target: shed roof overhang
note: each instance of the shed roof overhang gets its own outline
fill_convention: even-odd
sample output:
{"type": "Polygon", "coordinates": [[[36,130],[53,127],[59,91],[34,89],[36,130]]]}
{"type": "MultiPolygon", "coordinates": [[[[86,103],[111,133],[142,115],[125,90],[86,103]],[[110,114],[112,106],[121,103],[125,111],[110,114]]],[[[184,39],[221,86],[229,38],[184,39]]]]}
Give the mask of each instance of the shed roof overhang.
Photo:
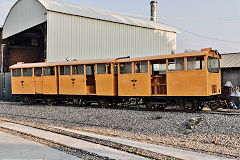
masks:
{"type": "Polygon", "coordinates": [[[47,21],[47,11],[45,7],[40,3],[36,0],[18,0],[11,9],[4,23],[3,30],[3,39],[5,39],[19,33],[31,28],[44,22],[47,21]]]}

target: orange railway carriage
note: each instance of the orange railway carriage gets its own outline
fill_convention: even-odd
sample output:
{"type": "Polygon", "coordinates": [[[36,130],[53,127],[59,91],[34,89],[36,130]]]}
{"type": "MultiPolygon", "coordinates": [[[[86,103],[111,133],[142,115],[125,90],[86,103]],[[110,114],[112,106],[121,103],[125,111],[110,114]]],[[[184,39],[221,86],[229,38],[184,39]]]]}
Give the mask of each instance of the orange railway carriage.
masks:
{"type": "Polygon", "coordinates": [[[189,53],[160,56],[137,58],[131,58],[109,59],[85,61],[74,61],[47,63],[37,63],[27,64],[19,63],[10,67],[12,75],[12,93],[18,95],[22,95],[24,101],[29,102],[38,97],[45,98],[47,103],[58,101],[72,101],[75,103],[80,103],[92,101],[97,101],[102,105],[107,105],[110,103],[121,103],[126,102],[133,98],[141,99],[147,107],[154,108],[163,108],[167,105],[177,103],[184,106],[186,110],[193,111],[202,107],[206,102],[212,108],[216,106],[216,97],[221,94],[221,77],[219,61],[221,57],[217,52],[210,49],[203,49],[202,51],[189,53]]]}
{"type": "MultiPolygon", "coordinates": [[[[24,101],[31,102],[33,98],[43,96],[40,98],[45,98],[48,103],[53,103],[54,99],[58,99],[60,95],[67,96],[83,96],[87,95],[98,96],[117,96],[117,76],[116,72],[117,66],[114,66],[116,59],[106,59],[104,60],[80,61],[57,62],[53,63],[31,63],[29,64],[19,63],[10,67],[12,76],[12,94],[18,95],[22,95],[24,101]]],[[[74,101],[79,100],[79,98],[74,98],[74,101]]]]}
{"type": "Polygon", "coordinates": [[[219,59],[222,57],[214,51],[204,51],[200,52],[197,52],[154,57],[122,59],[117,61],[120,67],[119,68],[120,72],[118,78],[118,95],[121,96],[209,96],[221,94],[221,75],[219,67],[219,59]]]}
{"type": "MultiPolygon", "coordinates": [[[[176,104],[177,103],[184,106],[186,110],[195,110],[203,107],[204,103],[221,94],[221,76],[219,60],[222,57],[217,52],[210,49],[204,49],[200,52],[195,52],[162,56],[123,59],[116,61],[119,65],[118,86],[118,96],[141,97],[145,97],[145,99],[147,106],[155,108],[156,107],[164,108],[166,104],[172,103],[176,104]]],[[[209,103],[211,108],[216,108],[217,106],[215,102],[213,103],[209,103]]]]}

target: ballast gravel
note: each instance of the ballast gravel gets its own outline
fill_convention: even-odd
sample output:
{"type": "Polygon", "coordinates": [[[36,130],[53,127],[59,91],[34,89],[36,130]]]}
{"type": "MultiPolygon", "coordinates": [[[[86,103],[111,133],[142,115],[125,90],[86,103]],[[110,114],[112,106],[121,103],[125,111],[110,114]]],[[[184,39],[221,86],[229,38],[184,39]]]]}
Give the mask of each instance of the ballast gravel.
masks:
{"type": "Polygon", "coordinates": [[[133,109],[89,107],[74,107],[70,105],[66,106],[49,106],[38,104],[40,105],[26,105],[19,103],[8,103],[2,102],[0,105],[0,117],[13,119],[13,120],[30,122],[44,124],[52,124],[81,130],[101,134],[146,142],[183,149],[218,155],[227,157],[240,159],[240,115],[223,115],[204,113],[187,113],[176,110],[154,111],[148,111],[133,109]]]}

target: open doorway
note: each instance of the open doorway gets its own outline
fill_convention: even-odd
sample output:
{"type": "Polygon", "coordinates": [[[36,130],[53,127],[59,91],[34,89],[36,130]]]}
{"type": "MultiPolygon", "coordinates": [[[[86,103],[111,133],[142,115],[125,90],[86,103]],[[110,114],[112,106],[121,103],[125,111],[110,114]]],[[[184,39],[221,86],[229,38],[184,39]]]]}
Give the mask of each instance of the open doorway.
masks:
{"type": "Polygon", "coordinates": [[[158,60],[156,61],[151,61],[151,83],[152,91],[152,95],[166,95],[167,93],[167,89],[166,72],[166,68],[167,70],[166,64],[166,60],[158,60]]]}
{"type": "Polygon", "coordinates": [[[92,65],[86,65],[86,84],[87,94],[96,94],[96,89],[95,74],[95,64],[90,64],[92,65]]]}

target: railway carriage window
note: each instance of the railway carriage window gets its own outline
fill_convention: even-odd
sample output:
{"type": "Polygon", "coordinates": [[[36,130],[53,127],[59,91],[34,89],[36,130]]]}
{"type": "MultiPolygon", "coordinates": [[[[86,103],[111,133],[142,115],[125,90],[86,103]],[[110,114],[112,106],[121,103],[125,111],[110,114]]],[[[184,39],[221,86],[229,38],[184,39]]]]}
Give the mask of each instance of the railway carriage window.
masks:
{"type": "Polygon", "coordinates": [[[42,68],[35,68],[34,71],[35,76],[40,77],[42,74],[42,68]]]}
{"type": "Polygon", "coordinates": [[[60,75],[71,75],[71,70],[70,66],[60,66],[60,75]]]}
{"type": "Polygon", "coordinates": [[[31,77],[32,75],[32,68],[23,68],[23,76],[26,77],[31,77]]]}
{"type": "Polygon", "coordinates": [[[111,64],[107,64],[108,74],[111,74],[111,64]]]}
{"type": "Polygon", "coordinates": [[[191,57],[187,58],[187,70],[202,70],[206,67],[203,66],[205,66],[204,63],[204,56],[200,56],[202,57],[191,57]]]}
{"type": "Polygon", "coordinates": [[[146,61],[142,61],[144,62],[135,62],[135,73],[147,73],[148,71],[148,62],[146,61]]]}
{"type": "Polygon", "coordinates": [[[95,65],[86,65],[86,75],[94,75],[95,71],[95,65]]]}
{"type": "Polygon", "coordinates": [[[44,70],[44,76],[51,76],[55,75],[55,72],[54,67],[45,67],[44,70]]]}
{"type": "Polygon", "coordinates": [[[184,58],[179,58],[177,59],[169,59],[168,64],[168,71],[183,71],[184,69],[184,58]]]}
{"type": "Polygon", "coordinates": [[[118,75],[118,64],[115,64],[114,67],[114,75],[118,75]]]}
{"type": "Polygon", "coordinates": [[[21,77],[21,69],[13,69],[12,74],[13,72],[13,77],[21,77]]]}
{"type": "Polygon", "coordinates": [[[131,62],[129,63],[121,63],[120,66],[120,74],[127,74],[132,73],[132,63],[131,62]]]}
{"type": "Polygon", "coordinates": [[[84,65],[79,65],[75,66],[72,66],[72,71],[73,73],[71,74],[76,75],[84,75],[84,65]]]}
{"type": "Polygon", "coordinates": [[[97,74],[105,74],[106,72],[106,64],[97,64],[97,74]]]}
{"type": "Polygon", "coordinates": [[[219,59],[212,57],[208,57],[208,63],[207,61],[208,71],[214,73],[219,73],[219,69],[220,65],[219,63],[219,59]]]}
{"type": "Polygon", "coordinates": [[[166,63],[158,63],[156,64],[152,64],[152,75],[166,74],[166,63]]]}

